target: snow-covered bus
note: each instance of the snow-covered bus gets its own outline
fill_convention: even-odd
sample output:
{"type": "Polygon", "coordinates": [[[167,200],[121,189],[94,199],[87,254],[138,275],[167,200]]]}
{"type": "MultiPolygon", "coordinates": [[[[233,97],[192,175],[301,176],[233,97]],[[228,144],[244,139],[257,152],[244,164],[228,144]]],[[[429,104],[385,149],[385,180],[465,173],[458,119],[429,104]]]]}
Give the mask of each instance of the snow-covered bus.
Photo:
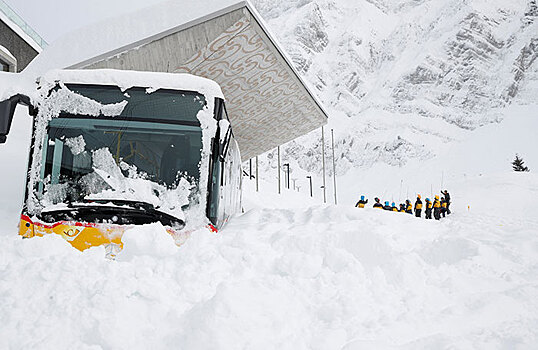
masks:
{"type": "Polygon", "coordinates": [[[14,96],[0,103],[0,142],[6,141],[16,103],[23,103],[30,106],[30,113],[34,118],[25,197],[20,222],[19,234],[27,238],[53,233],[61,235],[77,249],[83,250],[93,246],[106,245],[120,250],[122,234],[131,226],[160,222],[180,244],[185,234],[201,226],[209,226],[217,231],[241,206],[241,160],[238,146],[226,112],[224,97],[218,84],[208,79],[185,74],[157,73],[110,70],[56,70],[48,73],[39,79],[35,93],[14,96]]]}

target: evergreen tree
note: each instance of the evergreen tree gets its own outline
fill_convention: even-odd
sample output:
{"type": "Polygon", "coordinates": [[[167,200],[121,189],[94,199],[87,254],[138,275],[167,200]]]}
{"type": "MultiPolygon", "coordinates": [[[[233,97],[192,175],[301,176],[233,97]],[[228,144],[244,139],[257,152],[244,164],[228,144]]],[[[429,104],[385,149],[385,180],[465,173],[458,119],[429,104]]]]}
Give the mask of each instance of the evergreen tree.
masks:
{"type": "Polygon", "coordinates": [[[515,159],[512,163],[513,167],[513,170],[519,172],[527,172],[529,171],[528,167],[524,166],[524,162],[522,158],[519,158],[518,154],[516,154],[516,158],[515,159]]]}

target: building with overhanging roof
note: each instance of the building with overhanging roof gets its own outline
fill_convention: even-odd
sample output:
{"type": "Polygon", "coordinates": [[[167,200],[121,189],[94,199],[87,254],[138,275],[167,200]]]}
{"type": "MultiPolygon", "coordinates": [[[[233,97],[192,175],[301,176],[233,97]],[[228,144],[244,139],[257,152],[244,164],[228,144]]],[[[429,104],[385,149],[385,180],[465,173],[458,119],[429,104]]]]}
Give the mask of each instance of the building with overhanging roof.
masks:
{"type": "Polygon", "coordinates": [[[76,32],[44,52],[41,61],[34,66],[36,72],[51,68],[101,69],[106,68],[128,70],[189,73],[211,79],[220,84],[227,101],[227,109],[244,161],[281,145],[324,125],[327,121],[327,115],[320,103],[298,73],[257,12],[247,0],[200,0],[193,2],[168,2],[124,17],[94,25],[86,31],[76,32]]]}
{"type": "Polygon", "coordinates": [[[42,50],[46,46],[46,42],[13,10],[2,0],[0,0],[0,67],[1,71],[19,72],[23,70],[42,50]]]}

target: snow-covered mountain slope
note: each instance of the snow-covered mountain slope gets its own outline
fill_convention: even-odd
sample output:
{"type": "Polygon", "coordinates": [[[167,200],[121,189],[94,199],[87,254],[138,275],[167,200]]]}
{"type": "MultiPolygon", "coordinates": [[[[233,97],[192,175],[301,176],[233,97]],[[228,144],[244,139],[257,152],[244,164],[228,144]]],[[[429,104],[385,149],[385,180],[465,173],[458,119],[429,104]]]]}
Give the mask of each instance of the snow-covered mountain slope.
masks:
{"type": "Polygon", "coordinates": [[[358,116],[362,110],[376,106],[405,113],[413,112],[430,117],[440,117],[461,127],[472,128],[495,119],[489,112],[492,107],[499,107],[511,102],[529,82],[538,68],[535,62],[537,56],[538,26],[536,19],[538,9],[535,1],[496,1],[474,0],[379,1],[319,0],[289,2],[285,5],[274,6],[274,2],[259,0],[255,2],[274,28],[299,67],[319,89],[327,104],[345,112],[350,116],[358,116]]]}
{"type": "MultiPolygon", "coordinates": [[[[439,144],[457,140],[464,131],[499,121],[505,114],[502,109],[512,104],[537,103],[538,69],[538,8],[535,1],[437,0],[412,1],[356,0],[317,0],[275,1],[255,0],[256,4],[288,51],[299,69],[316,88],[322,100],[329,108],[338,143],[346,141],[342,155],[351,164],[340,173],[356,167],[370,167],[379,162],[400,166],[412,159],[423,160],[436,156],[439,144]]],[[[309,152],[316,152],[312,147],[302,147],[308,140],[302,139],[289,147],[299,148],[294,157],[299,158],[309,152]]],[[[319,134],[306,136],[315,145],[319,145],[319,134]]]]}

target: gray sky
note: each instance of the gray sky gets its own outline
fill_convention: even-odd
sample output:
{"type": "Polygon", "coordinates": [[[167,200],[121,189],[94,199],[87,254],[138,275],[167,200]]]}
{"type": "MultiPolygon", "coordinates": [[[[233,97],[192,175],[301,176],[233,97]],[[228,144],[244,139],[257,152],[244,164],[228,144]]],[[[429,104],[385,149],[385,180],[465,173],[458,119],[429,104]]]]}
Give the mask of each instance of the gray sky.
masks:
{"type": "MultiPolygon", "coordinates": [[[[79,27],[87,25],[106,18],[112,17],[158,3],[163,2],[163,0],[45,0],[3,0],[14,10],[40,35],[48,42],[52,42],[68,32],[79,27]]],[[[192,0],[177,0],[180,1],[194,1],[192,0]]]]}

